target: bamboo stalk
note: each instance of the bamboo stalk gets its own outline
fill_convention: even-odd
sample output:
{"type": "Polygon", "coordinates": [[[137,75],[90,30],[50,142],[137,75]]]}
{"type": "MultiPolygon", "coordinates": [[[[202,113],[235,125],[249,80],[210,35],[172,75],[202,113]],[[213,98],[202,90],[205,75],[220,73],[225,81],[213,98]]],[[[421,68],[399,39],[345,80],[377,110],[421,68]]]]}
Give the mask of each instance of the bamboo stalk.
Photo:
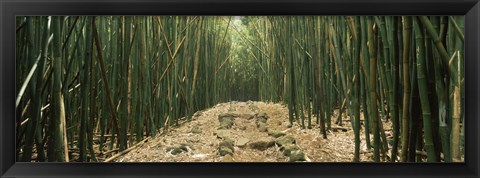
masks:
{"type": "Polygon", "coordinates": [[[416,37],[417,59],[417,71],[418,87],[423,117],[425,142],[425,146],[427,151],[428,157],[428,162],[437,162],[435,154],[435,149],[433,143],[433,134],[431,124],[432,123],[431,118],[431,112],[430,105],[427,92],[426,69],[425,54],[425,48],[424,44],[423,33],[421,30],[418,20],[414,18],[413,23],[414,28],[416,37]]]}
{"type": "Polygon", "coordinates": [[[374,39],[373,29],[374,27],[372,19],[370,17],[367,19],[368,23],[368,45],[370,57],[370,65],[369,82],[370,104],[369,102],[370,108],[370,115],[372,119],[373,124],[374,146],[374,160],[379,163],[380,160],[380,145],[379,124],[377,104],[377,97],[376,88],[377,79],[376,74],[377,62],[375,46],[376,46],[374,39]]]}
{"type": "Polygon", "coordinates": [[[409,111],[409,105],[410,91],[409,82],[410,84],[409,77],[410,79],[409,72],[409,56],[410,52],[411,26],[411,22],[410,17],[406,16],[402,16],[403,24],[403,67],[402,65],[403,71],[403,101],[402,120],[401,125],[402,123],[401,134],[401,161],[406,163],[408,152],[408,142],[409,135],[408,131],[409,125],[408,119],[409,111]]]}
{"type": "MultiPolygon", "coordinates": [[[[101,49],[100,48],[99,38],[97,30],[95,24],[93,27],[93,31],[96,49],[97,49],[98,57],[98,61],[100,65],[101,72],[105,86],[107,98],[108,98],[108,102],[111,114],[113,118],[114,126],[114,128],[118,134],[119,132],[120,134],[119,129],[120,131],[119,126],[116,114],[115,107],[114,107],[112,99],[109,88],[110,88],[106,74],[106,71],[104,65],[103,57],[103,53],[101,49]]],[[[94,17],[92,24],[94,24],[95,19],[94,17]]]]}
{"type": "MultiPolygon", "coordinates": [[[[447,64],[449,63],[449,58],[450,58],[443,44],[438,36],[436,31],[433,27],[429,19],[425,16],[420,16],[418,17],[426,29],[435,45],[444,63],[447,64]]],[[[454,77],[459,75],[455,66],[450,65],[448,66],[450,77],[453,81],[453,85],[458,85],[458,77],[454,77]]]]}

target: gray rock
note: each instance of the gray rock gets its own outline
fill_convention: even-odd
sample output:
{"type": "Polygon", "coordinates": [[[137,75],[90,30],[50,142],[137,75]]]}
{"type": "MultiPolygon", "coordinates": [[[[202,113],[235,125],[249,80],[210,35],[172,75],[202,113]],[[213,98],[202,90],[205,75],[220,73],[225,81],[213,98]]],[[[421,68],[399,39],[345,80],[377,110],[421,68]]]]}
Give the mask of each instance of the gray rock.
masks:
{"type": "Polygon", "coordinates": [[[233,148],[234,144],[234,142],[235,141],[231,140],[227,139],[229,140],[225,140],[219,143],[219,148],[224,147],[228,148],[233,151],[232,152],[234,151],[234,146],[233,148]]]}
{"type": "Polygon", "coordinates": [[[237,115],[239,114],[229,113],[222,113],[224,114],[220,114],[218,117],[218,119],[221,123],[223,121],[221,120],[228,119],[232,119],[239,116],[237,115]]]}
{"type": "Polygon", "coordinates": [[[274,141],[269,138],[260,138],[259,140],[255,141],[253,141],[249,144],[250,148],[255,149],[262,151],[265,150],[274,145],[274,141]]]}
{"type": "Polygon", "coordinates": [[[256,124],[257,128],[258,128],[263,125],[267,125],[265,124],[267,123],[263,122],[256,121],[256,124]]]}
{"type": "Polygon", "coordinates": [[[230,129],[233,125],[233,121],[236,116],[237,118],[237,114],[231,113],[223,113],[218,116],[218,121],[220,122],[220,126],[219,129],[230,129]]]}
{"type": "Polygon", "coordinates": [[[305,159],[305,155],[303,151],[301,150],[294,150],[296,151],[292,151],[289,157],[289,162],[305,161],[306,161],[305,159]]]}
{"type": "Polygon", "coordinates": [[[202,133],[202,132],[198,126],[194,126],[191,130],[190,132],[194,134],[198,134],[202,133]]]}
{"type": "Polygon", "coordinates": [[[280,131],[272,129],[269,129],[268,131],[268,135],[272,136],[276,138],[281,137],[286,135],[287,134],[280,131]]]}
{"type": "Polygon", "coordinates": [[[251,111],[255,112],[259,111],[259,108],[256,106],[252,104],[254,103],[249,103],[248,107],[251,111]]]}
{"type": "Polygon", "coordinates": [[[197,112],[196,111],[193,115],[194,117],[198,117],[202,115],[204,113],[200,111],[197,112]]]}
{"type": "Polygon", "coordinates": [[[294,140],[296,139],[291,136],[287,135],[285,136],[279,137],[274,140],[276,144],[280,146],[281,147],[283,147],[289,144],[293,144],[297,141],[294,140]]]}
{"type": "Polygon", "coordinates": [[[284,156],[290,156],[293,151],[300,150],[300,146],[299,148],[297,145],[293,144],[289,144],[283,147],[283,152],[284,156]]]}
{"type": "Polygon", "coordinates": [[[184,151],[187,152],[188,152],[188,148],[186,148],[191,146],[187,144],[182,144],[177,148],[179,148],[184,151]]]}
{"type": "Polygon", "coordinates": [[[215,133],[218,138],[222,138],[224,139],[231,138],[231,132],[228,130],[220,129],[222,130],[217,130],[215,133]]]}
{"type": "Polygon", "coordinates": [[[220,149],[218,150],[220,155],[223,156],[227,155],[228,154],[233,155],[233,150],[227,147],[221,146],[223,147],[218,148],[220,149]]]}
{"type": "Polygon", "coordinates": [[[219,129],[230,129],[233,125],[234,124],[233,119],[224,119],[220,122],[220,126],[219,129]]]}
{"type": "Polygon", "coordinates": [[[176,155],[184,151],[180,148],[176,147],[168,147],[166,150],[166,151],[172,153],[170,154],[176,155]]]}
{"type": "Polygon", "coordinates": [[[267,124],[262,122],[256,122],[256,125],[259,131],[262,132],[266,132],[268,129],[267,124]]]}
{"type": "Polygon", "coordinates": [[[265,118],[257,118],[256,121],[257,126],[259,123],[266,123],[267,121],[267,119],[265,118]]]}
{"type": "Polygon", "coordinates": [[[259,131],[262,132],[267,132],[268,128],[266,124],[260,124],[258,128],[259,131]]]}
{"type": "Polygon", "coordinates": [[[250,140],[246,138],[240,138],[236,140],[235,145],[239,147],[244,147],[250,140]]]}
{"type": "Polygon", "coordinates": [[[257,115],[257,118],[262,118],[267,119],[270,117],[264,112],[260,113],[257,115]]]}

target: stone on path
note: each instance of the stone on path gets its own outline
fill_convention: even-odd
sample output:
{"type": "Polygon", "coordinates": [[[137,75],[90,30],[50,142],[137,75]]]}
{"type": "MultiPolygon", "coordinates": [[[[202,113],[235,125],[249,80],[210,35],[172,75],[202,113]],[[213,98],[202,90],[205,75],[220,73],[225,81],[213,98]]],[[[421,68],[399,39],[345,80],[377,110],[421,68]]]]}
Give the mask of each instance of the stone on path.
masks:
{"type": "Polygon", "coordinates": [[[198,134],[202,133],[202,132],[198,126],[193,126],[193,127],[190,132],[194,134],[198,134]]]}
{"type": "Polygon", "coordinates": [[[259,140],[255,141],[254,141],[249,144],[250,148],[255,149],[262,151],[263,151],[274,145],[274,141],[272,139],[268,138],[260,138],[259,140]]]}
{"type": "Polygon", "coordinates": [[[198,111],[193,114],[194,117],[198,117],[202,116],[203,112],[202,111],[198,111]]]}
{"type": "Polygon", "coordinates": [[[187,152],[188,152],[188,147],[190,147],[190,145],[186,144],[182,144],[177,148],[179,148],[184,151],[187,152]]]}
{"type": "Polygon", "coordinates": [[[259,130],[259,131],[264,132],[266,132],[268,128],[266,124],[268,118],[269,118],[267,114],[262,112],[263,113],[259,113],[256,117],[256,125],[259,130]]]}
{"type": "Polygon", "coordinates": [[[257,115],[257,119],[258,119],[262,118],[266,120],[270,117],[264,112],[262,112],[257,115]]]}
{"type": "Polygon", "coordinates": [[[292,152],[297,150],[301,150],[300,147],[296,146],[298,145],[293,144],[289,144],[285,146],[284,145],[283,152],[284,156],[290,156],[292,152]]]}
{"type": "Polygon", "coordinates": [[[222,156],[229,155],[227,154],[233,155],[233,150],[227,147],[222,146],[222,147],[219,148],[219,154],[222,156]]]}
{"type": "Polygon", "coordinates": [[[269,129],[268,131],[268,135],[272,136],[276,138],[281,137],[286,135],[287,134],[280,131],[272,129],[269,129]]]}
{"type": "Polygon", "coordinates": [[[225,140],[219,143],[219,147],[226,147],[232,150],[234,150],[233,145],[234,145],[234,141],[227,139],[229,140],[225,140]]]}
{"type": "Polygon", "coordinates": [[[220,155],[223,156],[227,155],[228,154],[233,155],[234,151],[234,147],[232,146],[234,145],[233,141],[228,139],[229,140],[225,140],[219,143],[218,150],[220,155]]]}
{"type": "Polygon", "coordinates": [[[219,129],[230,129],[233,125],[233,121],[235,117],[238,117],[238,114],[230,113],[223,113],[218,116],[218,121],[220,122],[220,126],[219,129]]]}
{"type": "Polygon", "coordinates": [[[286,136],[279,137],[275,139],[275,143],[281,147],[283,147],[289,144],[294,144],[295,142],[295,138],[291,137],[293,136],[286,135],[286,136]]]}
{"type": "Polygon", "coordinates": [[[231,138],[231,131],[222,129],[221,130],[217,130],[215,133],[218,138],[226,139],[231,138]]]}
{"type": "Polygon", "coordinates": [[[218,119],[220,122],[224,119],[232,119],[239,116],[238,115],[238,114],[227,112],[228,113],[223,113],[218,116],[218,119]]]}
{"type": "Polygon", "coordinates": [[[178,147],[168,147],[166,150],[166,151],[172,153],[170,154],[176,155],[184,151],[180,148],[178,147]]]}
{"type": "Polygon", "coordinates": [[[296,151],[292,151],[289,157],[289,162],[305,161],[306,161],[304,152],[301,150],[294,150],[296,151]]]}
{"type": "Polygon", "coordinates": [[[244,147],[250,140],[246,138],[242,138],[244,137],[237,139],[235,143],[236,146],[240,147],[244,147]]]}
{"type": "Polygon", "coordinates": [[[260,132],[267,132],[268,128],[266,124],[264,123],[259,123],[258,122],[257,127],[260,132]]]}

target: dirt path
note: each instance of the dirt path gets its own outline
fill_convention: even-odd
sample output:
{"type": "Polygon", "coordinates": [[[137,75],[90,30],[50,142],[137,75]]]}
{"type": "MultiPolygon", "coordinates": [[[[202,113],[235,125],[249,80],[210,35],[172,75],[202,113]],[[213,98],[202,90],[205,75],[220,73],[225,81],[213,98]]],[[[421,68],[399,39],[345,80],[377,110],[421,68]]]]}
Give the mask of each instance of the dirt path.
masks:
{"type": "MultiPolygon", "coordinates": [[[[354,150],[354,137],[353,132],[350,128],[350,122],[345,122],[347,131],[329,132],[328,139],[323,139],[315,123],[312,129],[302,129],[296,122],[293,127],[288,128],[288,110],[284,105],[259,102],[235,102],[221,103],[207,110],[197,112],[190,122],[186,122],[175,128],[171,128],[167,134],[150,140],[138,148],[116,159],[117,162],[274,162],[297,161],[328,162],[352,162],[354,150]]],[[[361,161],[371,161],[371,151],[367,151],[364,139],[362,135],[361,161]]],[[[315,118],[311,118],[313,123],[315,118]]]]}

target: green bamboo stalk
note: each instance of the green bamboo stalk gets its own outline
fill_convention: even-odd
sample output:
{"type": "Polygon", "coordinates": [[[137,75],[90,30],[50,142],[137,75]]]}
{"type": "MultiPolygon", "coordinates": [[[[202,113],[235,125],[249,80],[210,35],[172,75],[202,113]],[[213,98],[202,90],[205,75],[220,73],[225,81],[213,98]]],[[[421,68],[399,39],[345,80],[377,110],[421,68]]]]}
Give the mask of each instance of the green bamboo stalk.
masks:
{"type": "Polygon", "coordinates": [[[392,90],[392,94],[391,105],[392,109],[391,113],[392,121],[393,137],[393,141],[391,155],[391,162],[395,162],[397,157],[399,136],[400,128],[399,116],[399,112],[400,108],[398,108],[399,105],[397,104],[399,99],[398,89],[399,79],[399,57],[398,38],[397,27],[399,23],[398,18],[400,17],[393,17],[391,27],[392,30],[390,34],[394,37],[391,37],[393,41],[391,42],[393,51],[392,56],[393,63],[392,64],[392,73],[393,77],[392,84],[393,89],[392,90]]]}
{"type": "Polygon", "coordinates": [[[86,22],[85,47],[84,57],[83,62],[84,60],[84,66],[82,82],[81,89],[81,99],[82,97],[81,106],[82,110],[81,111],[81,116],[79,137],[79,141],[80,157],[80,161],[86,161],[86,141],[86,132],[87,132],[86,128],[88,118],[90,115],[89,102],[90,104],[89,98],[90,100],[89,93],[89,88],[90,82],[88,82],[90,77],[91,66],[92,60],[93,45],[92,24],[92,18],[86,18],[86,22]]]}
{"type": "Polygon", "coordinates": [[[403,108],[402,113],[401,144],[401,161],[406,163],[408,152],[408,142],[409,134],[408,132],[409,124],[408,120],[409,110],[410,86],[409,88],[410,81],[409,70],[409,58],[410,50],[411,28],[411,22],[410,17],[406,16],[402,16],[403,24],[403,67],[402,65],[403,71],[403,108]]]}
{"type": "MultiPolygon", "coordinates": [[[[115,109],[113,104],[112,99],[109,88],[110,88],[108,81],[105,67],[103,57],[103,53],[101,49],[99,39],[98,32],[96,27],[93,22],[93,34],[98,55],[98,63],[100,64],[100,68],[102,76],[106,91],[106,95],[108,99],[108,103],[110,111],[114,125],[113,127],[116,131],[116,133],[120,133],[119,125],[118,122],[115,109]]],[[[93,21],[95,20],[94,18],[93,21]]]]}
{"type": "Polygon", "coordinates": [[[53,116],[50,120],[51,131],[49,142],[49,148],[53,151],[50,151],[48,157],[51,162],[65,162],[64,142],[63,138],[64,132],[62,124],[62,120],[65,119],[62,96],[61,89],[62,65],[61,50],[60,46],[61,42],[61,32],[60,28],[61,22],[61,17],[54,16],[52,22],[53,20],[53,32],[54,36],[53,41],[53,47],[54,51],[53,56],[53,66],[54,70],[53,74],[52,95],[52,100],[53,116]]]}
{"type": "Polygon", "coordinates": [[[418,86],[419,94],[422,108],[425,142],[425,146],[427,153],[428,162],[436,162],[435,149],[433,143],[433,135],[431,124],[431,112],[430,105],[427,92],[428,88],[427,89],[426,75],[425,48],[424,44],[423,33],[421,30],[418,20],[415,17],[413,20],[413,25],[415,32],[416,37],[417,59],[417,70],[418,86]]]}
{"type": "MultiPolygon", "coordinates": [[[[26,162],[30,162],[31,161],[33,145],[34,145],[34,139],[35,137],[37,120],[33,120],[35,118],[36,114],[36,109],[34,110],[32,109],[30,113],[32,120],[27,123],[25,137],[25,143],[23,149],[22,161],[26,162]]],[[[34,37],[33,35],[34,31],[33,26],[32,17],[27,17],[26,24],[26,29],[28,32],[27,37],[28,35],[28,55],[27,55],[30,60],[30,63],[33,63],[33,68],[31,69],[36,68],[36,67],[38,63],[41,58],[41,55],[39,55],[38,60],[35,60],[34,56],[37,51],[36,50],[34,46],[34,37]]],[[[38,101],[42,98],[35,98],[33,99],[34,107],[36,108],[39,106],[38,101]]],[[[32,87],[30,87],[30,94],[33,96],[37,95],[36,94],[36,90],[32,87]]],[[[35,81],[33,80],[30,82],[24,83],[24,87],[27,84],[35,85],[35,81]]],[[[38,74],[36,74],[41,76],[42,73],[38,74]]],[[[17,98],[17,103],[19,103],[17,98]]]]}
{"type": "MultiPolygon", "coordinates": [[[[425,16],[418,16],[419,19],[422,23],[435,44],[435,46],[439,53],[444,64],[449,64],[449,60],[450,58],[443,44],[438,36],[436,31],[433,27],[429,19],[425,16]]],[[[459,75],[456,68],[452,65],[448,65],[449,73],[454,85],[458,85],[458,77],[454,77],[459,75]]]]}
{"type": "Polygon", "coordinates": [[[374,28],[373,22],[371,18],[367,18],[368,26],[368,45],[370,57],[370,62],[369,85],[370,101],[369,106],[370,104],[370,115],[372,119],[373,125],[372,123],[373,128],[374,142],[374,160],[377,162],[381,161],[380,160],[380,139],[378,121],[377,97],[376,88],[377,79],[376,74],[376,62],[377,62],[375,45],[374,40],[373,28],[374,28]]]}

